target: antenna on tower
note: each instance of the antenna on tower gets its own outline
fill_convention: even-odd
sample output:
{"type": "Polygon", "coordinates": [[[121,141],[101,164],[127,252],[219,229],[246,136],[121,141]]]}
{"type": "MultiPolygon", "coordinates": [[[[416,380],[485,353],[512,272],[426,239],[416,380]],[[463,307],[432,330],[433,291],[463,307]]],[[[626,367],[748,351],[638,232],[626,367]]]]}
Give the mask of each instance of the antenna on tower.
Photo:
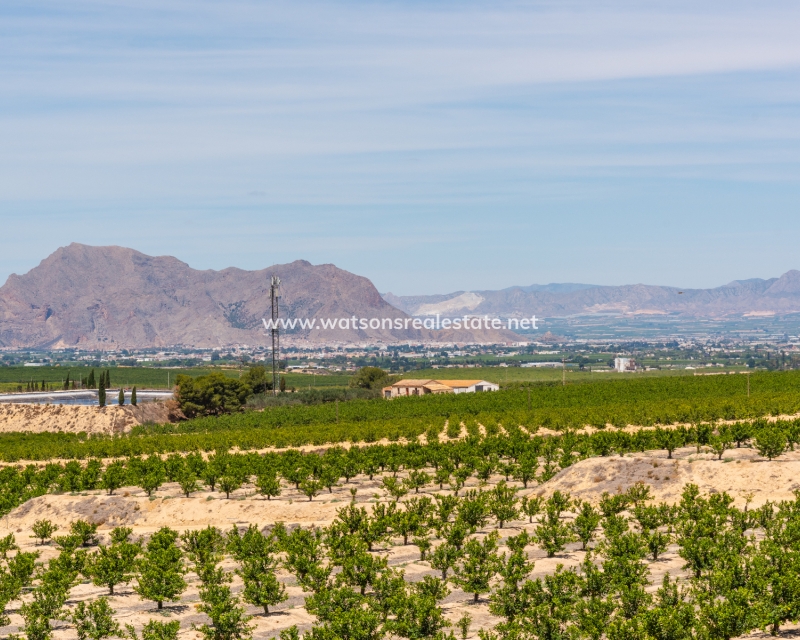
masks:
{"type": "Polygon", "coordinates": [[[272,387],[273,395],[277,395],[279,390],[279,330],[278,325],[280,290],[280,280],[276,275],[272,275],[270,288],[271,310],[272,327],[271,330],[272,352],[272,387]]]}

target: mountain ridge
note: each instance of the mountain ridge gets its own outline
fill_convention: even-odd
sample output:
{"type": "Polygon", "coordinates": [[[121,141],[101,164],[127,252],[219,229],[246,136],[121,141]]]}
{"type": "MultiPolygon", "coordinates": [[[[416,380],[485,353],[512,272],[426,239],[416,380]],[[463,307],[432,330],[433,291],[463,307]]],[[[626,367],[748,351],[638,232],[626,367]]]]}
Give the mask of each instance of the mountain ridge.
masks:
{"type": "Polygon", "coordinates": [[[464,313],[505,317],[520,317],[534,315],[541,317],[563,317],[575,315],[608,313],[619,314],[669,314],[690,317],[720,318],[752,315],[800,313],[800,270],[790,270],[777,278],[736,280],[712,289],[696,289],[640,284],[615,286],[601,285],[586,285],[574,283],[518,286],[497,290],[460,291],[449,294],[430,296],[399,296],[384,293],[384,299],[410,315],[429,315],[439,313],[444,316],[458,316],[464,313]],[[471,295],[469,309],[466,305],[458,307],[458,299],[471,295]],[[481,300],[475,305],[476,297],[481,300]]]}

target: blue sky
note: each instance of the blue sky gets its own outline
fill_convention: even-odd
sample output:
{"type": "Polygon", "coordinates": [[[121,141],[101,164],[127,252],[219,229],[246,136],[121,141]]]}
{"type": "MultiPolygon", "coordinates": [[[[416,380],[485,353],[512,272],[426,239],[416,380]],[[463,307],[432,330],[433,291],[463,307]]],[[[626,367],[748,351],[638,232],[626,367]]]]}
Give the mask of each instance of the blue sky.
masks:
{"type": "Polygon", "coordinates": [[[173,254],[197,268],[258,268],[299,259],[336,265],[371,278],[380,290],[413,295],[547,282],[636,283],[705,287],[741,278],[775,276],[800,265],[800,38],[800,4],[796,2],[416,2],[221,2],[153,0],[91,2],[6,0],[0,8],[0,279],[27,271],[59,246],[72,242],[128,245],[148,254],[173,254]]]}

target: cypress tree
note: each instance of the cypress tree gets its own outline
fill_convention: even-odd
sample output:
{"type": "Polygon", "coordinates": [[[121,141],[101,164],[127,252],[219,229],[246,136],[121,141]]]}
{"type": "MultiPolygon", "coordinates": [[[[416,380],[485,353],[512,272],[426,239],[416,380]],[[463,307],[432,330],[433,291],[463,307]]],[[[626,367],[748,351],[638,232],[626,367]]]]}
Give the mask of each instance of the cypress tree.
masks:
{"type": "Polygon", "coordinates": [[[100,408],[106,406],[106,394],[105,379],[101,374],[101,379],[98,390],[98,399],[100,408]]]}
{"type": "Polygon", "coordinates": [[[119,406],[123,406],[125,403],[125,397],[123,388],[120,388],[118,398],[118,402],[119,406]]]}
{"type": "Polygon", "coordinates": [[[132,390],[130,401],[131,405],[133,406],[137,406],[137,391],[135,385],[132,390]]]}
{"type": "Polygon", "coordinates": [[[111,384],[110,369],[107,369],[105,374],[106,376],[106,388],[111,388],[111,384]]]}
{"type": "Polygon", "coordinates": [[[88,377],[87,382],[86,384],[87,388],[92,389],[96,387],[95,374],[94,369],[92,369],[88,377]]]}
{"type": "Polygon", "coordinates": [[[70,386],[70,375],[68,371],[64,385],[64,390],[69,390],[70,386]]]}

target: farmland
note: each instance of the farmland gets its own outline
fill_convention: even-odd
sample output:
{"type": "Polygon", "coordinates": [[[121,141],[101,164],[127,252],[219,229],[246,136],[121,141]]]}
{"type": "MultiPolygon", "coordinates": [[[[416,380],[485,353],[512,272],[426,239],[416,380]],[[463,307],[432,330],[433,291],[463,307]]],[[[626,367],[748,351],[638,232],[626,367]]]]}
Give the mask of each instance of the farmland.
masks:
{"type": "MultiPolygon", "coordinates": [[[[241,371],[237,368],[207,367],[178,368],[131,367],[110,367],[112,386],[121,385],[127,388],[134,387],[152,389],[170,389],[178,375],[186,375],[197,377],[214,372],[221,372],[230,377],[238,377],[248,369],[241,371]]],[[[62,388],[67,376],[73,381],[78,381],[88,376],[93,367],[86,366],[58,366],[24,367],[14,366],[12,367],[0,367],[0,391],[13,392],[31,382],[39,384],[45,382],[55,388],[62,388]]],[[[347,386],[350,376],[345,374],[311,374],[287,373],[282,375],[286,380],[287,388],[347,386]]],[[[97,373],[106,367],[94,367],[97,373]]]]}
{"type": "Polygon", "coordinates": [[[122,436],[52,433],[0,434],[0,510],[10,534],[0,572],[6,598],[0,634],[46,632],[43,638],[73,639],[78,625],[126,625],[141,638],[345,638],[370,640],[412,638],[503,640],[744,637],[764,628],[779,634],[792,629],[800,610],[800,592],[790,580],[800,566],[800,554],[794,536],[800,521],[796,479],[800,474],[800,419],[800,372],[762,373],[745,376],[620,377],[588,383],[515,385],[496,393],[282,406],[173,424],[143,425],[122,436]]]}
{"type": "Polygon", "coordinates": [[[689,637],[738,637],[765,626],[777,632],[792,626],[794,611],[775,602],[793,603],[800,595],[777,587],[800,560],[792,537],[800,508],[790,489],[800,467],[800,455],[787,450],[795,423],[757,423],[744,432],[731,428],[620,432],[540,437],[509,425],[483,425],[470,419],[429,429],[421,441],[306,452],[226,453],[131,457],[1,470],[3,509],[13,534],[3,572],[17,577],[22,590],[10,593],[27,604],[47,597],[54,608],[48,614],[30,605],[6,607],[4,634],[41,625],[55,638],[69,638],[84,615],[106,627],[129,623],[136,632],[192,634],[195,625],[210,638],[225,628],[231,637],[393,638],[450,637],[543,638],[557,631],[575,638],[652,638],[663,625],[680,626],[689,637]],[[720,493],[709,482],[730,482],[731,495],[720,493]],[[682,482],[707,478],[703,488],[682,482]],[[724,613],[726,635],[716,635],[724,613]],[[154,580],[154,571],[170,580],[154,580]]]}

